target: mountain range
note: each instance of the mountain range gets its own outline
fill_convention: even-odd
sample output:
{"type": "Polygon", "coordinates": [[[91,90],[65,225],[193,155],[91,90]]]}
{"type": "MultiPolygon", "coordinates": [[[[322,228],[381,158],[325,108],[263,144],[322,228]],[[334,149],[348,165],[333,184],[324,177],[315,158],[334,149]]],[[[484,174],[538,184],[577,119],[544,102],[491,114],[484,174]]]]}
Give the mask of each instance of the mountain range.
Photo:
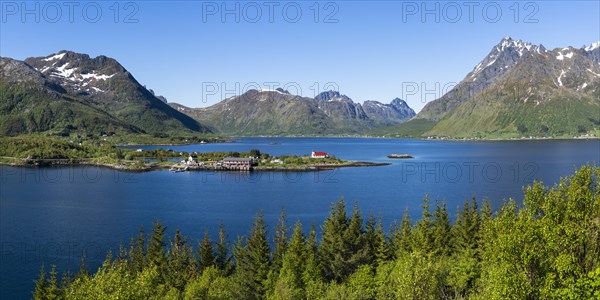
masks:
{"type": "Polygon", "coordinates": [[[451,90],[440,98],[430,102],[410,121],[398,126],[375,130],[372,134],[393,136],[480,137],[551,136],[574,136],[600,131],[600,42],[579,48],[569,47],[548,50],[542,45],[535,45],[505,36],[489,53],[464,79],[451,90]]]}
{"type": "Polygon", "coordinates": [[[398,124],[411,118],[416,114],[403,100],[395,99],[388,105],[375,101],[366,101],[363,105],[353,102],[349,97],[333,91],[324,92],[313,98],[297,96],[282,90],[264,91],[251,90],[239,96],[226,99],[210,107],[195,109],[172,103],[167,103],[166,99],[143,86],[117,60],[104,56],[91,58],[87,55],[68,51],[61,51],[50,56],[29,58],[21,61],[5,57],[0,57],[0,135],[14,135],[36,132],[44,132],[66,136],[72,133],[148,133],[160,136],[187,133],[216,133],[234,135],[300,135],[357,134],[376,128],[398,124]]]}
{"type": "Polygon", "coordinates": [[[87,55],[66,51],[44,57],[27,58],[24,62],[4,57],[0,57],[0,135],[15,135],[34,132],[46,132],[67,135],[73,132],[93,133],[110,132],[163,134],[190,133],[207,133],[208,129],[195,120],[171,107],[137,82],[135,78],[121,65],[114,59],[104,56],[91,58],[87,55]]]}
{"type": "Polygon", "coordinates": [[[417,114],[402,100],[397,98],[386,104],[371,99],[360,104],[337,91],[325,91],[313,98],[293,95],[283,89],[269,90],[251,90],[204,108],[192,108],[168,101],[142,85],[117,60],[104,56],[92,57],[69,51],[63,51],[44,57],[28,58],[22,61],[0,56],[0,135],[16,135],[35,132],[42,132],[66,136],[73,133],[144,133],[162,136],[203,133],[249,136],[272,135],[367,135],[405,137],[478,137],[482,138],[536,136],[563,136],[600,135],[600,42],[579,48],[567,47],[550,50],[541,45],[537,45],[505,37],[454,88],[440,98],[430,102],[417,114]]]}
{"type": "Polygon", "coordinates": [[[374,100],[367,101],[362,105],[336,91],[328,91],[318,94],[315,98],[311,98],[294,95],[281,89],[271,90],[257,90],[253,89],[246,92],[241,95],[228,98],[214,105],[204,108],[191,108],[175,103],[169,103],[172,107],[206,124],[216,131],[230,135],[333,135],[358,134],[368,130],[402,123],[415,116],[415,112],[403,100],[396,98],[389,104],[384,104],[374,100]]]}

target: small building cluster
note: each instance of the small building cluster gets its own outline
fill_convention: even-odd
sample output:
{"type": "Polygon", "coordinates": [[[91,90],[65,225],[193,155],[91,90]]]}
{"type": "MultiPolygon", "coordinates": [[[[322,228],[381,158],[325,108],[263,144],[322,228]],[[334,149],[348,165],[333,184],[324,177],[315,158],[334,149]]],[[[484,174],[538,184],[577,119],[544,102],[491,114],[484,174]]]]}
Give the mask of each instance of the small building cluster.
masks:
{"type": "MultiPolygon", "coordinates": [[[[246,158],[234,157],[226,157],[219,161],[210,161],[206,163],[197,161],[199,156],[192,154],[186,159],[182,160],[178,166],[176,165],[171,168],[172,171],[203,170],[201,169],[228,170],[251,171],[261,157],[250,157],[246,158]]],[[[312,151],[310,157],[319,159],[324,158],[328,158],[329,154],[326,152],[316,151],[312,151]]],[[[273,164],[284,164],[284,161],[278,158],[274,158],[269,162],[273,164]]],[[[261,163],[266,163],[267,159],[263,159],[261,163]]]]}

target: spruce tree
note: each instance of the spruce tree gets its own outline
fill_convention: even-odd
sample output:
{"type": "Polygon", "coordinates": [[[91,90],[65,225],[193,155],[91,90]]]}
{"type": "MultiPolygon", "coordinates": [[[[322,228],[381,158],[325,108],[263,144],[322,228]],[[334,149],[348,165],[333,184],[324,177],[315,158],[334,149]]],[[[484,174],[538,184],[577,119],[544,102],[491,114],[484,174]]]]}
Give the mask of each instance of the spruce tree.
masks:
{"type": "Polygon", "coordinates": [[[53,300],[55,299],[59,299],[61,292],[58,283],[58,276],[56,268],[56,265],[52,265],[51,268],[50,274],[50,278],[48,279],[46,293],[46,297],[45,299],[53,300]]]}
{"type": "Polygon", "coordinates": [[[278,277],[279,277],[274,287],[274,299],[306,299],[305,294],[304,273],[306,269],[306,258],[308,254],[306,246],[306,239],[302,230],[302,226],[300,222],[297,222],[294,228],[292,237],[287,250],[283,257],[282,267],[278,277]]]}
{"type": "Polygon", "coordinates": [[[432,226],[433,244],[433,255],[448,255],[451,249],[450,247],[450,243],[452,239],[451,230],[445,201],[440,205],[440,201],[436,201],[436,205],[434,211],[432,226]]]}
{"type": "Polygon", "coordinates": [[[39,275],[37,280],[33,282],[35,282],[35,289],[33,293],[33,298],[36,300],[43,300],[48,298],[47,295],[47,290],[49,285],[47,280],[46,279],[46,274],[44,265],[42,265],[40,269],[39,275]]]}
{"type": "Polygon", "coordinates": [[[145,242],[144,232],[142,228],[140,228],[137,237],[135,241],[133,239],[130,243],[130,248],[128,256],[129,260],[130,270],[135,273],[142,271],[145,266],[146,247],[145,242]]]}
{"type": "Polygon", "coordinates": [[[160,268],[164,264],[165,260],[165,256],[164,249],[166,245],[164,241],[164,235],[166,228],[158,221],[154,223],[153,232],[151,238],[149,239],[149,243],[147,253],[147,257],[150,263],[155,265],[160,268]]]}
{"type": "Polygon", "coordinates": [[[232,262],[231,261],[231,257],[229,254],[229,244],[227,240],[227,236],[225,232],[224,225],[220,223],[219,230],[218,241],[216,244],[216,253],[215,262],[217,267],[224,272],[225,275],[229,275],[233,270],[232,262]]]}
{"type": "Polygon", "coordinates": [[[288,239],[287,235],[289,230],[287,226],[286,214],[284,209],[282,209],[281,213],[276,230],[274,240],[275,247],[273,255],[273,268],[277,274],[282,265],[283,261],[283,257],[288,246],[288,239]]]}
{"type": "Polygon", "coordinates": [[[330,215],[325,221],[322,227],[322,240],[319,246],[319,255],[323,276],[328,281],[332,280],[341,281],[346,273],[345,267],[349,255],[344,236],[348,227],[349,220],[346,216],[345,204],[343,198],[340,198],[330,211],[330,215]]]}
{"type": "Polygon", "coordinates": [[[370,214],[365,224],[364,240],[365,248],[366,263],[375,266],[375,262],[377,257],[377,252],[379,247],[380,241],[377,235],[377,228],[378,224],[374,216],[370,214]]]}
{"type": "Polygon", "coordinates": [[[256,216],[250,235],[246,240],[245,245],[242,245],[240,240],[236,245],[235,251],[236,267],[236,281],[238,285],[239,297],[245,299],[265,299],[265,284],[270,268],[270,250],[267,238],[267,231],[262,211],[256,216]]]}
{"type": "Polygon", "coordinates": [[[391,252],[389,240],[387,239],[383,230],[383,227],[381,219],[379,219],[376,226],[375,233],[375,240],[376,240],[375,244],[377,248],[375,250],[375,257],[373,266],[376,267],[381,266],[385,262],[391,259],[391,252]]]}
{"type": "Polygon", "coordinates": [[[355,203],[352,216],[351,217],[347,228],[344,234],[344,243],[346,246],[346,251],[348,255],[343,276],[344,278],[353,273],[361,265],[369,263],[369,250],[365,238],[365,234],[363,226],[363,219],[357,203],[355,203]]]}
{"type": "Polygon", "coordinates": [[[430,199],[426,195],[423,199],[422,210],[422,215],[421,219],[417,223],[413,235],[412,246],[413,244],[413,250],[417,250],[421,252],[426,254],[431,252],[433,245],[433,237],[431,228],[432,226],[432,218],[430,210],[429,212],[430,207],[429,203],[430,199]]]}
{"type": "Polygon", "coordinates": [[[88,270],[87,269],[85,255],[82,255],[81,262],[78,273],[77,272],[76,278],[85,278],[89,276],[88,270]]]}
{"type": "Polygon", "coordinates": [[[205,269],[216,264],[216,259],[214,251],[212,242],[209,236],[208,231],[205,231],[204,237],[199,243],[198,255],[199,257],[199,271],[201,272],[205,269]]]}
{"type": "Polygon", "coordinates": [[[168,254],[165,259],[165,263],[162,268],[165,281],[168,285],[177,289],[183,291],[187,282],[198,274],[196,267],[195,260],[192,247],[188,245],[187,239],[182,234],[178,228],[175,233],[174,237],[170,242],[170,246],[168,252],[168,254]]]}
{"type": "Polygon", "coordinates": [[[403,214],[401,221],[400,227],[396,231],[393,244],[394,244],[396,257],[401,257],[404,253],[408,253],[413,250],[413,229],[411,225],[412,222],[409,213],[408,208],[406,208],[403,214]]]}
{"type": "Polygon", "coordinates": [[[316,226],[313,222],[310,229],[308,238],[306,241],[306,267],[304,272],[303,277],[305,283],[321,281],[322,277],[320,263],[319,259],[318,244],[316,234],[316,226]]]}

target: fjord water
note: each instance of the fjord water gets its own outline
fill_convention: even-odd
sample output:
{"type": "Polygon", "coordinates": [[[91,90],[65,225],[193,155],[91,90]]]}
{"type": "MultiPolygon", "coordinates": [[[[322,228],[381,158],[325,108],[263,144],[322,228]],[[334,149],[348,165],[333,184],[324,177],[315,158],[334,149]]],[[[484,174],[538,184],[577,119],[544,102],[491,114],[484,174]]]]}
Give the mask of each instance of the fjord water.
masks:
{"type": "MultiPolygon", "coordinates": [[[[245,151],[256,149],[273,155],[308,154],[312,151],[325,151],[342,159],[392,163],[388,166],[345,168],[332,171],[296,173],[183,172],[158,171],[146,173],[127,173],[93,167],[72,167],[35,169],[0,167],[0,293],[3,299],[28,299],[40,267],[56,264],[59,270],[77,272],[83,252],[90,271],[95,271],[110,249],[117,250],[120,243],[127,244],[142,226],[148,233],[156,219],[168,226],[168,237],[179,227],[195,246],[206,230],[215,237],[220,223],[224,223],[231,242],[239,235],[247,234],[253,218],[262,209],[271,232],[281,210],[285,208],[290,226],[297,220],[301,220],[307,230],[311,223],[320,225],[329,212],[330,204],[343,196],[350,207],[356,202],[362,211],[381,217],[387,229],[392,219],[399,219],[406,207],[414,221],[420,217],[423,196],[446,201],[449,211],[453,215],[466,199],[476,196],[479,202],[488,197],[496,210],[509,196],[521,202],[522,188],[535,180],[541,180],[548,185],[558,182],[560,177],[568,175],[581,165],[600,161],[600,140],[564,140],[477,142],[344,138],[242,138],[230,143],[159,147],[182,151],[245,151]],[[387,154],[412,154],[414,159],[404,160],[387,159],[387,154]]],[[[134,148],[152,149],[160,146],[143,146],[134,148]]]]}

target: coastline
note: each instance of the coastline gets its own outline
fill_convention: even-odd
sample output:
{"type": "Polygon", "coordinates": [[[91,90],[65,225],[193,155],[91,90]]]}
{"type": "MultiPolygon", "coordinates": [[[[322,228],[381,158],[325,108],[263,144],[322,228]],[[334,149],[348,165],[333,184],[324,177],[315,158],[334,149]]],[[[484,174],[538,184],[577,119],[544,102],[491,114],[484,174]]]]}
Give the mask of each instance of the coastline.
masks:
{"type": "MultiPolygon", "coordinates": [[[[149,163],[142,167],[129,166],[124,164],[106,163],[86,161],[79,161],[71,160],[67,161],[51,160],[41,160],[34,162],[6,162],[0,161],[0,166],[7,166],[19,168],[40,168],[63,167],[73,167],[88,166],[104,168],[125,172],[138,173],[150,172],[160,170],[169,170],[173,165],[149,163]]],[[[339,168],[354,167],[371,167],[392,165],[389,163],[365,162],[360,161],[350,161],[340,164],[321,164],[302,166],[258,166],[249,171],[230,170],[211,168],[190,168],[185,172],[206,171],[233,172],[306,172],[331,170],[339,168]]]]}
{"type": "MultiPolygon", "coordinates": [[[[238,136],[233,135],[227,137],[231,140],[221,143],[229,143],[235,141],[235,139],[248,138],[358,138],[389,139],[404,139],[413,140],[436,141],[512,141],[528,141],[551,140],[600,140],[600,136],[588,136],[566,137],[523,137],[515,138],[517,137],[509,138],[483,138],[465,137],[461,138],[443,137],[422,137],[408,136],[404,137],[390,136],[351,135],[322,135],[318,136],[308,135],[290,135],[286,136],[272,135],[260,135],[238,136]]],[[[187,143],[185,144],[175,144],[171,146],[180,145],[194,145],[187,143]]],[[[120,146],[133,146],[131,145],[117,145],[120,146]]]]}

